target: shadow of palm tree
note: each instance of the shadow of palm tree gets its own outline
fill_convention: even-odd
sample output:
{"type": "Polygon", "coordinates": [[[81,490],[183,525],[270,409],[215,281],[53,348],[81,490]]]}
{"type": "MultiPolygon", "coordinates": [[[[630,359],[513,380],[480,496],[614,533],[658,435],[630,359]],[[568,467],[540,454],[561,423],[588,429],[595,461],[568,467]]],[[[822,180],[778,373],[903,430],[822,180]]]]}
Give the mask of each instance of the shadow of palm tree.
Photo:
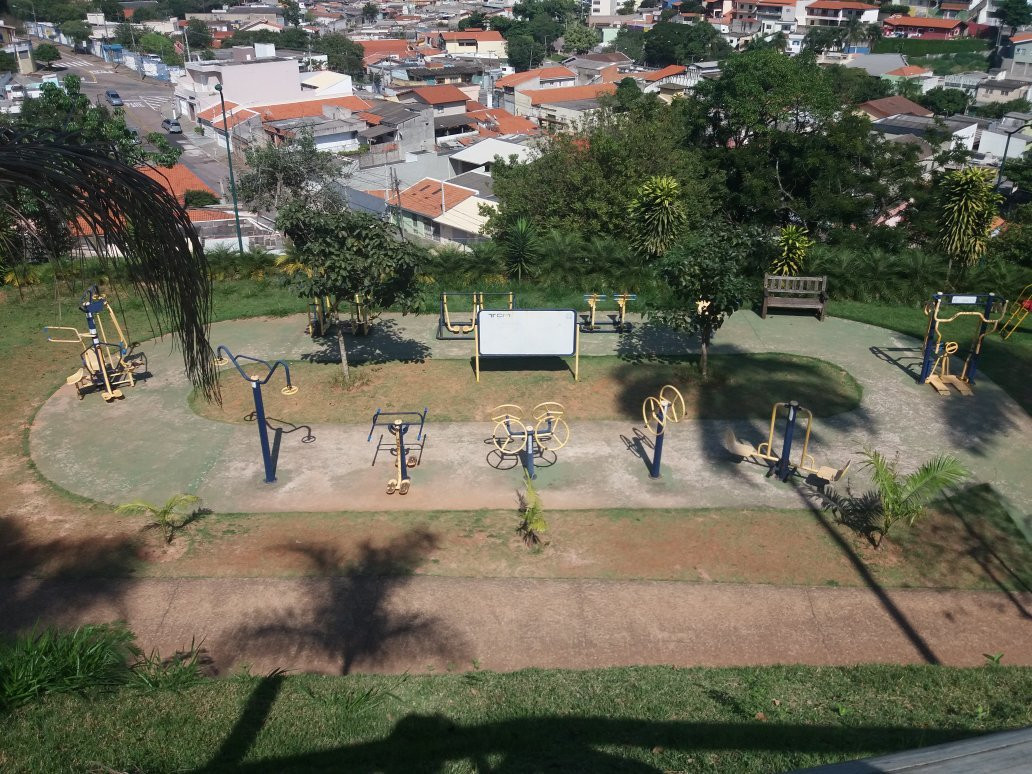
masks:
{"type": "Polygon", "coordinates": [[[393,658],[403,659],[409,656],[431,660],[464,661],[470,648],[462,637],[439,622],[420,613],[399,611],[393,604],[408,582],[412,571],[438,543],[433,534],[423,529],[414,529],[378,548],[367,542],[360,546],[358,559],[347,561],[333,549],[313,544],[285,545],[280,549],[300,554],[307,559],[311,573],[319,579],[310,589],[310,606],[246,625],[225,638],[236,652],[225,653],[222,662],[247,661],[249,656],[272,660],[282,653],[283,659],[303,649],[328,658],[339,665],[340,674],[348,674],[355,668],[374,669],[388,667],[393,658]]]}

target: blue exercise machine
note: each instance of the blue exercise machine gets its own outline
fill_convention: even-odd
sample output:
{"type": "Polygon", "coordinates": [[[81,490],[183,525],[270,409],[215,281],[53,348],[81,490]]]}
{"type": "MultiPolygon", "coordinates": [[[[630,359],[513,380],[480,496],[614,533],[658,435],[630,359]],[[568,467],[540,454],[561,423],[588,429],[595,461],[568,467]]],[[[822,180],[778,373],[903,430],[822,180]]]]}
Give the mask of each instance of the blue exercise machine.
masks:
{"type": "Polygon", "coordinates": [[[796,401],[774,403],[772,410],[767,440],[756,447],[749,443],[738,439],[730,428],[725,436],[725,447],[731,454],[767,465],[773,475],[781,481],[786,481],[794,474],[814,479],[821,484],[838,481],[845,475],[851,465],[849,460],[842,469],[817,465],[809,450],[813,416],[811,411],[802,406],[796,401]],[[802,449],[797,462],[792,462],[791,457],[797,423],[801,415],[805,420],[805,432],[802,449]],[[785,421],[780,454],[774,452],[776,424],[783,410],[785,421]]]}
{"type": "Polygon", "coordinates": [[[950,386],[962,395],[969,396],[973,394],[970,385],[974,385],[977,372],[977,365],[983,341],[986,335],[995,331],[1006,315],[1007,300],[992,293],[984,294],[949,294],[938,292],[923,306],[928,322],[923,347],[922,367],[918,380],[919,384],[929,384],[942,396],[951,395],[950,386]],[[977,317],[978,324],[970,347],[964,358],[961,373],[953,375],[950,367],[951,357],[957,353],[959,347],[956,341],[943,341],[940,326],[953,322],[962,317],[977,317]]]}
{"type": "Polygon", "coordinates": [[[387,482],[387,494],[398,493],[402,495],[407,494],[411,485],[409,469],[419,465],[428,437],[424,430],[428,407],[421,412],[385,412],[378,408],[374,415],[366,443],[370,442],[377,427],[386,425],[387,432],[391,437],[385,444],[384,433],[380,434],[372,463],[374,467],[380,450],[387,449],[395,458],[396,477],[387,482]],[[405,438],[411,427],[419,423],[415,441],[409,441],[405,438]]]}
{"type": "Polygon", "coordinates": [[[524,423],[521,418],[524,409],[514,404],[504,404],[492,409],[492,420],[496,422],[492,437],[493,444],[503,456],[519,456],[530,479],[536,479],[535,458],[541,456],[547,451],[557,451],[568,443],[570,434],[568,426],[563,418],[565,410],[561,404],[554,402],[543,402],[533,409],[533,423],[524,423]]]}
{"type": "Polygon", "coordinates": [[[285,361],[277,360],[271,363],[262,359],[244,355],[234,355],[227,347],[220,345],[216,351],[215,363],[220,366],[229,363],[233,365],[244,380],[250,383],[255,407],[255,418],[258,428],[265,474],[265,483],[275,483],[275,463],[273,459],[268,436],[268,430],[261,387],[270,381],[277,368],[282,367],[285,374],[286,386],[280,390],[283,395],[292,395],[298,392],[298,387],[291,383],[289,367],[285,361]],[[258,364],[267,369],[264,376],[248,374],[240,365],[240,361],[258,364]]]}

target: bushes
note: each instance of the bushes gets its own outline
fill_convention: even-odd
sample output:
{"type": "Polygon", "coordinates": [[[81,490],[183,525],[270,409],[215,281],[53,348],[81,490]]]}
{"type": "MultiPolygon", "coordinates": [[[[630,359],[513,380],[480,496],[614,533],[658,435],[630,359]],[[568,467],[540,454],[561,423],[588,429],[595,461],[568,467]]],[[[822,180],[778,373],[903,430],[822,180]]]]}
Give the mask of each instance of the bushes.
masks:
{"type": "Polygon", "coordinates": [[[989,49],[989,41],[978,38],[964,38],[953,40],[935,40],[892,38],[884,38],[874,43],[873,53],[899,53],[910,56],[922,56],[938,54],[950,54],[980,52],[989,49]]]}

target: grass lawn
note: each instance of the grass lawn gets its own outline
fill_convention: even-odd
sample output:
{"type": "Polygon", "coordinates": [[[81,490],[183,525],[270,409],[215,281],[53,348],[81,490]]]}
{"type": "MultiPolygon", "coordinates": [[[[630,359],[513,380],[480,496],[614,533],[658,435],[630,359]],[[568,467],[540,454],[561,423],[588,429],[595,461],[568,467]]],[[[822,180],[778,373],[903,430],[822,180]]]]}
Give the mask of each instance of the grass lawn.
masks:
{"type": "MultiPolygon", "coordinates": [[[[979,369],[1012,396],[1028,413],[1032,414],[1032,383],[1027,376],[1032,370],[1032,324],[1028,324],[1005,341],[997,334],[986,336],[979,362],[979,369]]],[[[920,308],[881,305],[848,301],[833,301],[828,303],[828,313],[834,316],[871,324],[898,331],[923,341],[928,320],[920,308]]],[[[957,329],[956,337],[961,353],[965,352],[974,334],[974,325],[970,324],[957,329]]]]}
{"type": "MultiPolygon", "coordinates": [[[[302,388],[294,396],[283,396],[276,390],[265,391],[267,413],[287,422],[367,423],[377,407],[387,410],[429,405],[434,422],[485,420],[496,405],[515,402],[527,410],[546,399],[564,404],[570,417],[580,420],[641,420],[642,401],[670,382],[685,394],[688,418],[727,419],[770,417],[771,404],[785,394],[794,395],[820,418],[855,409],[861,398],[861,387],[847,372],[835,365],[814,358],[776,353],[710,355],[710,377],[704,384],[698,374],[698,357],[688,357],[672,362],[638,365],[613,356],[580,358],[580,383],[573,382],[570,363],[555,357],[548,371],[539,357],[524,365],[519,359],[482,361],[481,383],[475,385],[469,361],[433,359],[420,363],[365,364],[354,368],[354,386],[343,390],[339,364],[291,363],[292,380],[302,388]]],[[[241,423],[254,410],[251,389],[241,378],[224,381],[222,407],[204,402],[195,392],[190,405],[204,417],[241,423]]]]}
{"type": "Polygon", "coordinates": [[[502,674],[478,671],[424,676],[243,676],[211,681],[175,694],[127,689],[90,698],[58,695],[13,711],[0,725],[0,768],[7,772],[122,771],[329,771],[444,772],[507,771],[618,772],[639,771],[774,772],[939,743],[1031,724],[1032,668],[974,668],[863,666],[851,668],[778,667],[717,669],[625,668],[585,671],[531,670],[502,674]]]}

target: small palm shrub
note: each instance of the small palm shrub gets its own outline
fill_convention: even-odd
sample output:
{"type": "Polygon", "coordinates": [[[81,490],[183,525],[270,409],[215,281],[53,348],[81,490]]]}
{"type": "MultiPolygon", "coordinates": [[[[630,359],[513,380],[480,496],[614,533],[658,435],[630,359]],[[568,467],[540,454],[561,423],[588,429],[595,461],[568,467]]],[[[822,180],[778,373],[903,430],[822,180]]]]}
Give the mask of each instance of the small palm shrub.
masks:
{"type": "Polygon", "coordinates": [[[547,524],[544,518],[543,505],[530,477],[524,472],[525,492],[518,494],[519,504],[519,509],[522,520],[516,531],[528,546],[535,547],[542,543],[542,535],[547,529],[547,524]]]}
{"type": "Polygon", "coordinates": [[[167,545],[172,542],[177,532],[183,528],[197,517],[197,509],[191,509],[189,513],[183,513],[185,509],[200,503],[200,498],[194,495],[181,493],[172,496],[163,506],[157,506],[141,500],[121,505],[116,508],[117,514],[144,515],[150,518],[149,526],[160,529],[167,545]]]}
{"type": "Polygon", "coordinates": [[[771,266],[770,273],[781,275],[797,275],[801,273],[808,255],[815,243],[809,236],[807,230],[803,227],[795,225],[789,225],[782,227],[775,241],[778,252],[771,266]]]}

